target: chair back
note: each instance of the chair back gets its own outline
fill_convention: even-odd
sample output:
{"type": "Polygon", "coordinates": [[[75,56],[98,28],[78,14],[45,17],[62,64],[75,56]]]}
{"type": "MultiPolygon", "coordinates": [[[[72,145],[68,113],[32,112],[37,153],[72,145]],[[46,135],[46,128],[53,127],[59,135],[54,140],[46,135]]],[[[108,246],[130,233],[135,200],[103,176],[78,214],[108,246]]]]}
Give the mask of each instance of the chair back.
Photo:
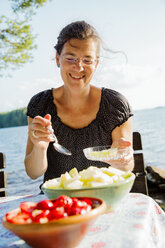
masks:
{"type": "Polygon", "coordinates": [[[131,190],[131,192],[142,193],[148,195],[147,176],[146,178],[147,172],[145,168],[143,153],[142,143],[141,134],[138,132],[133,132],[133,140],[134,158],[134,167],[133,172],[136,176],[134,184],[131,190]]]}
{"type": "Polygon", "coordinates": [[[5,190],[7,187],[7,181],[6,172],[4,170],[6,167],[6,158],[4,154],[0,152],[0,197],[8,196],[7,195],[7,191],[5,190]]]}

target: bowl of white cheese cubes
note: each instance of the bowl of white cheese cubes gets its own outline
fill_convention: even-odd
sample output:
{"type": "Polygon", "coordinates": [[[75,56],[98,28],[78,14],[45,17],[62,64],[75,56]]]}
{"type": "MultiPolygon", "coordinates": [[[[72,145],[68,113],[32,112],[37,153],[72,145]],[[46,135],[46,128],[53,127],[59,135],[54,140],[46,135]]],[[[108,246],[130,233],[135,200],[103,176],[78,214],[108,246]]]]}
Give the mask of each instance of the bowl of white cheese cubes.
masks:
{"type": "Polygon", "coordinates": [[[47,181],[43,184],[41,188],[44,193],[50,199],[54,199],[61,195],[67,195],[71,197],[94,197],[102,199],[106,202],[107,207],[107,211],[113,210],[118,206],[121,201],[130,191],[133,185],[135,179],[135,175],[131,171],[125,172],[112,167],[111,166],[107,167],[102,167],[100,168],[93,166],[88,167],[88,168],[78,172],[76,168],[71,169],[70,171],[63,174],[58,178],[55,178],[47,181]]]}

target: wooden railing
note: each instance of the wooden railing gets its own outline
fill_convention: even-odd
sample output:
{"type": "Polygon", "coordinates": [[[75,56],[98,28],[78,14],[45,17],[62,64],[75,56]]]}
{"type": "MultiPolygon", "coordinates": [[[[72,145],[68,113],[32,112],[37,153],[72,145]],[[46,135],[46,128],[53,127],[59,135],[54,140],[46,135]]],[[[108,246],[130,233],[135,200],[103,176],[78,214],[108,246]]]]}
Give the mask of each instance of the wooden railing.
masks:
{"type": "Polygon", "coordinates": [[[7,190],[6,192],[7,183],[7,179],[6,172],[4,170],[6,167],[6,158],[4,154],[0,152],[0,197],[8,196],[7,195],[7,190]]]}
{"type": "Polygon", "coordinates": [[[135,173],[136,177],[134,184],[131,191],[132,192],[142,193],[148,195],[147,176],[146,178],[147,172],[145,166],[143,152],[142,142],[141,135],[139,132],[133,132],[133,140],[134,158],[134,164],[135,164],[133,172],[135,173]]]}

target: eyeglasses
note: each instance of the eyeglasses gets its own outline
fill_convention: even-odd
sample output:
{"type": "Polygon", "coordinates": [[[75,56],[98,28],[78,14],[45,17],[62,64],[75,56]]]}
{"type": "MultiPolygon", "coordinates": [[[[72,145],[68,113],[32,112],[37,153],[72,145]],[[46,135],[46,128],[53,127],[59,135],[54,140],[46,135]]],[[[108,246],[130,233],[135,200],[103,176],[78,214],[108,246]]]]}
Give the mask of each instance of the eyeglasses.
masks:
{"type": "Polygon", "coordinates": [[[92,65],[96,63],[97,59],[92,58],[88,57],[90,58],[86,57],[82,58],[78,58],[74,56],[70,55],[63,55],[63,57],[62,57],[65,62],[69,64],[75,64],[80,61],[85,65],[88,66],[92,65]]]}

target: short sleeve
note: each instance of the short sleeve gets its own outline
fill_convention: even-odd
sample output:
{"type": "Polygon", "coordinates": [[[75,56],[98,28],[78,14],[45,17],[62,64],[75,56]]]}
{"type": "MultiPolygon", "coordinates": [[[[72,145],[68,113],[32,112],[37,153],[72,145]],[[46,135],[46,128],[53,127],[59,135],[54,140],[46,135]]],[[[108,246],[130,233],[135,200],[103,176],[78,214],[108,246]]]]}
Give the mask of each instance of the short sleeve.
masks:
{"type": "Polygon", "coordinates": [[[121,125],[129,119],[129,117],[133,116],[132,108],[131,107],[128,101],[125,96],[118,92],[113,90],[108,89],[104,89],[104,107],[103,105],[104,113],[104,118],[106,121],[106,123],[110,123],[110,125],[114,128],[121,125]]]}
{"type": "Polygon", "coordinates": [[[47,90],[40,92],[32,97],[27,107],[27,111],[26,115],[32,118],[33,118],[38,115],[42,116],[43,118],[45,115],[45,114],[49,113],[50,102],[52,101],[52,91],[50,90],[47,90]]]}

